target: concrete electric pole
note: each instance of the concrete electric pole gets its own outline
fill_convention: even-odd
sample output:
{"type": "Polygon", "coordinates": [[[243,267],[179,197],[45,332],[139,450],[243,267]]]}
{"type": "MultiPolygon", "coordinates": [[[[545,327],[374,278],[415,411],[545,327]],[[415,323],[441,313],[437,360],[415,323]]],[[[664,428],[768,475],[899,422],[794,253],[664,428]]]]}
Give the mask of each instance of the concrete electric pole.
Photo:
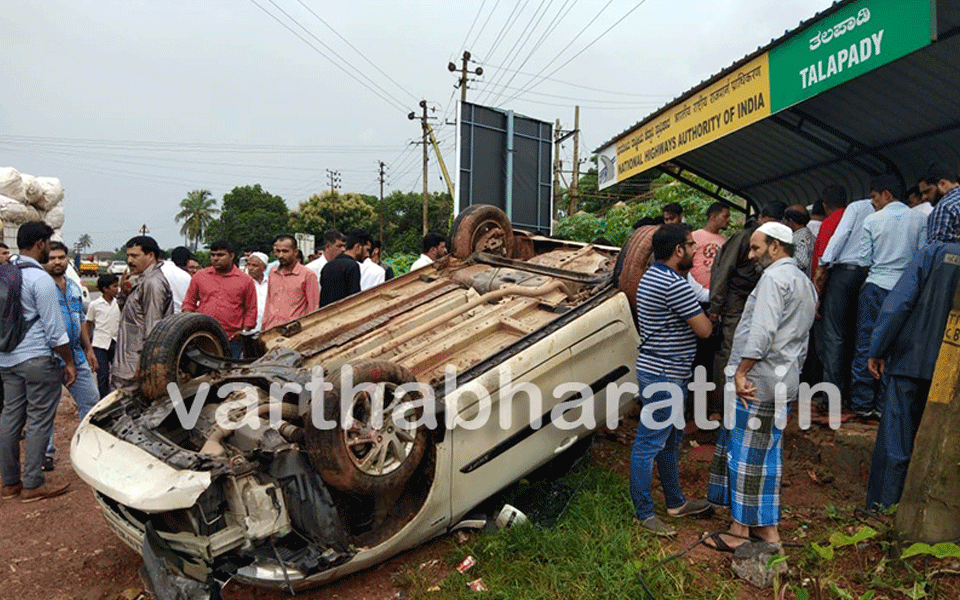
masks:
{"type": "MultiPolygon", "coordinates": [[[[422,109],[421,123],[422,131],[422,138],[421,143],[423,147],[423,195],[422,220],[423,234],[426,235],[429,226],[428,221],[428,156],[429,130],[427,122],[428,117],[427,112],[427,101],[421,100],[419,104],[422,109]]],[[[408,113],[408,119],[413,120],[417,118],[414,112],[408,113]]]]}
{"type": "MultiPolygon", "coordinates": [[[[462,65],[460,68],[460,77],[457,86],[459,86],[461,91],[461,102],[466,102],[466,96],[468,76],[471,73],[468,69],[468,63],[471,59],[471,55],[469,51],[464,51],[462,57],[462,65]]],[[[449,72],[456,72],[458,68],[455,63],[451,62],[447,64],[449,72]]],[[[482,67],[478,67],[472,72],[478,76],[480,76],[484,73],[482,67]]]]}
{"type": "Polygon", "coordinates": [[[557,119],[554,131],[554,147],[553,152],[554,156],[553,165],[553,183],[554,205],[554,220],[558,218],[558,212],[560,209],[560,202],[562,198],[560,187],[560,167],[561,169],[560,156],[561,126],[559,118],[557,119]]]}
{"type": "Polygon", "coordinates": [[[384,214],[384,206],[383,201],[384,197],[385,165],[384,161],[379,161],[379,172],[380,194],[379,217],[379,240],[383,243],[385,235],[384,214]]]}
{"type": "Polygon", "coordinates": [[[579,106],[575,106],[574,134],[573,151],[573,169],[569,193],[570,197],[569,204],[569,214],[571,215],[576,213],[578,209],[578,200],[579,156],[578,156],[580,132],[579,125],[579,106]]]}
{"type": "Polygon", "coordinates": [[[327,169],[326,172],[328,177],[332,195],[336,195],[336,191],[341,188],[341,179],[339,171],[327,169]]]}
{"type": "Polygon", "coordinates": [[[326,169],[327,177],[328,175],[331,191],[331,203],[333,218],[333,227],[337,228],[336,205],[336,199],[337,191],[341,186],[341,181],[340,172],[335,170],[326,169]]]}

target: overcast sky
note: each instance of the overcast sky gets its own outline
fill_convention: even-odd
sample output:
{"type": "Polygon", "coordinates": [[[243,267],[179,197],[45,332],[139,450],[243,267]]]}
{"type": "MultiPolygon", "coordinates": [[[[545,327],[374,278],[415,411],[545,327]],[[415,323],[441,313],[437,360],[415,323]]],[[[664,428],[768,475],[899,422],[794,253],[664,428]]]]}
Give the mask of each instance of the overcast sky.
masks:
{"type": "MultiPolygon", "coordinates": [[[[505,108],[571,129],[575,104],[581,105],[582,148],[589,152],[680,94],[831,4],[830,0],[480,0],[463,1],[173,0],[5,0],[0,16],[0,165],[38,176],[58,176],[66,189],[64,239],[72,245],[83,232],[91,235],[96,250],[117,248],[145,224],[163,247],[183,243],[174,219],[180,201],[191,189],[208,188],[218,200],[233,187],[257,183],[285,199],[291,210],[312,194],[329,188],[326,169],[341,171],[341,191],[378,194],[377,162],[388,163],[386,192],[421,190],[420,129],[406,114],[427,99],[448,168],[454,170],[454,132],[456,77],[446,69],[467,48],[485,72],[468,89],[468,101],[505,108]]],[[[434,158],[428,180],[431,191],[444,189],[434,158]]],[[[568,168],[573,144],[566,143],[562,154],[568,168]]]]}

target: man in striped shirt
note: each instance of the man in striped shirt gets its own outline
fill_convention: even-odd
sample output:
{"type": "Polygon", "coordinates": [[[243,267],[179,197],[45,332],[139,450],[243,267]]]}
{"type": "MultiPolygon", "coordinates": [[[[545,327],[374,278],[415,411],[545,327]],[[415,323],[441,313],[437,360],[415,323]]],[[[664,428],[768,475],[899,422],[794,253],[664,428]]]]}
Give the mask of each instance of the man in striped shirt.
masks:
{"type": "Polygon", "coordinates": [[[706,512],[710,507],[705,500],[687,501],[680,488],[678,469],[679,449],[683,434],[683,400],[696,350],[696,339],[709,337],[713,327],[699,304],[685,276],[693,264],[696,243],[692,238],[690,226],[680,223],[670,223],[661,227],[653,236],[652,247],[656,261],[643,275],[637,289],[637,309],[640,333],[640,341],[636,366],[641,400],[644,406],[638,426],[630,461],[630,489],[637,519],[645,529],[661,536],[673,536],[677,531],[654,515],[651,491],[653,462],[656,461],[668,515],[683,516],[706,512]]]}

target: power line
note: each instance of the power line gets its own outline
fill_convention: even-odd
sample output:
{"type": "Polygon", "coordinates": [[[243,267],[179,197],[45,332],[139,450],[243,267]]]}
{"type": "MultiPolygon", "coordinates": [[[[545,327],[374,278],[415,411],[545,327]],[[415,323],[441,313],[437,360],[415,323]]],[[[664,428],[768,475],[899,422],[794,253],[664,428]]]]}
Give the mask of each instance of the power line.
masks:
{"type": "MultiPolygon", "coordinates": [[[[308,46],[350,77],[362,85],[384,101],[399,109],[402,113],[405,109],[402,104],[383,90],[382,93],[361,80],[354,74],[322,52],[322,51],[261,5],[255,0],[249,1],[289,31],[308,46]]],[[[319,42],[325,46],[325,44],[308,31],[294,19],[290,16],[272,0],[268,0],[296,24],[306,31],[319,42]]]]}
{"type": "Polygon", "coordinates": [[[523,0],[523,4],[514,4],[513,8],[501,27],[501,29],[495,37],[494,42],[486,54],[487,56],[492,58],[496,50],[504,38],[506,34],[512,27],[516,20],[514,18],[514,14],[518,14],[518,8],[522,13],[522,9],[528,4],[529,0],[523,0]]]}
{"type": "MultiPolygon", "coordinates": [[[[586,98],[583,96],[575,97],[530,90],[525,93],[553,98],[573,100],[578,102],[585,101],[593,102],[599,104],[629,106],[639,107],[646,106],[658,106],[663,102],[659,100],[644,100],[630,101],[608,100],[593,98],[586,98]]],[[[504,89],[511,90],[523,91],[523,88],[504,86],[500,86],[504,89]]]]}
{"type": "Polygon", "coordinates": [[[339,33],[336,29],[331,26],[319,15],[305,3],[301,0],[297,0],[302,6],[338,37],[372,66],[381,74],[394,84],[405,93],[416,101],[418,98],[378,67],[375,63],[370,60],[347,39],[339,33]]]}
{"type": "Polygon", "coordinates": [[[477,42],[498,7],[501,0],[497,0],[492,10],[488,14],[486,19],[477,34],[473,41],[470,45],[470,47],[476,47],[477,42]]]}
{"type": "MultiPolygon", "coordinates": [[[[635,97],[642,97],[657,98],[665,100],[672,99],[674,96],[667,94],[644,94],[603,89],[565,81],[549,77],[540,77],[541,80],[557,83],[568,86],[606,94],[635,97]]],[[[477,61],[482,65],[494,70],[500,69],[531,77],[538,77],[538,75],[522,71],[509,69],[503,66],[493,65],[477,61]]]]}
{"type": "MultiPolygon", "coordinates": [[[[561,6],[557,14],[544,30],[539,39],[521,63],[518,69],[522,69],[531,57],[554,30],[575,5],[572,2],[572,0],[566,0],[563,6],[561,6]],[[564,13],[564,9],[568,4],[570,5],[564,13]]],[[[513,71],[511,77],[503,87],[505,88],[511,84],[519,71],[513,71]]],[[[507,68],[503,71],[511,72],[511,69],[507,68]]],[[[513,65],[511,60],[510,66],[513,65]]]]}
{"type": "MultiPolygon", "coordinates": [[[[376,82],[361,71],[351,63],[309,30],[296,19],[288,13],[273,0],[267,0],[289,19],[311,37],[324,47],[335,55],[339,59],[344,62],[361,76],[389,97],[392,101],[399,102],[376,82]]],[[[350,73],[341,67],[343,71],[349,74],[350,73]]],[[[361,80],[357,79],[358,83],[361,80]]]]}
{"type": "Polygon", "coordinates": [[[486,3],[486,0],[482,0],[479,8],[464,39],[462,46],[463,48],[467,48],[467,41],[474,28],[479,17],[482,13],[484,7],[486,3]]]}
{"type": "MultiPolygon", "coordinates": [[[[605,11],[612,4],[613,0],[608,0],[607,2],[597,13],[566,45],[564,50],[571,47],[589,28],[605,11]]],[[[538,77],[540,74],[556,62],[563,53],[563,50],[554,56],[537,74],[538,77]]],[[[507,100],[507,103],[514,98],[512,97],[507,100]]]]}
{"type": "MultiPolygon", "coordinates": [[[[509,59],[509,65],[512,65],[518,54],[516,51],[517,47],[529,40],[542,18],[546,11],[541,14],[541,8],[543,8],[546,0],[541,0],[534,13],[507,52],[509,59]]],[[[495,81],[492,85],[496,85],[505,75],[504,71],[494,75],[495,81]]],[[[494,104],[501,94],[499,93],[489,101],[494,104]]],[[[550,0],[551,5],[554,0],[550,0]]],[[[546,5],[548,10],[550,5],[546,5]]]]}
{"type": "MultiPolygon", "coordinates": [[[[551,76],[578,57],[584,52],[591,47],[641,6],[648,0],[640,0],[637,4],[619,19],[612,24],[598,36],[579,51],[562,64],[549,73],[547,77],[551,76]]],[[[508,101],[515,99],[525,92],[520,92],[510,97],[508,101]]],[[[538,82],[531,80],[526,87],[527,90],[538,82]]],[[[546,66],[541,72],[546,69],[546,66]]]]}
{"type": "Polygon", "coordinates": [[[138,149],[154,151],[193,151],[234,152],[246,150],[268,153],[273,152],[283,153],[308,152],[343,152],[391,149],[394,145],[289,145],[267,144],[217,143],[192,141],[184,142],[177,142],[142,140],[116,140],[92,138],[70,138],[50,136],[35,136],[12,134],[4,134],[3,141],[27,141],[33,144],[48,144],[94,146],[102,146],[126,148],[132,146],[138,149]]]}

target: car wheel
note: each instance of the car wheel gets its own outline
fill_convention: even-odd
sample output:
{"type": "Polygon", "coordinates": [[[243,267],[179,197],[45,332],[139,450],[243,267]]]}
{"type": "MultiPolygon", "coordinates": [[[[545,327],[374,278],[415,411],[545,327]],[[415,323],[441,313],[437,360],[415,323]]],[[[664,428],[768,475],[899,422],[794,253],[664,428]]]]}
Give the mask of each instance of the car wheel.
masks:
{"type": "Polygon", "coordinates": [[[332,388],[325,393],[323,411],[325,421],[332,426],[320,428],[311,418],[306,419],[306,447],[312,463],[326,484],[340,491],[361,495],[391,495],[400,491],[415,471],[426,450],[429,436],[425,425],[415,429],[400,426],[391,418],[395,408],[403,402],[413,399],[410,395],[403,396],[399,386],[417,381],[408,370],[387,361],[365,360],[353,363],[353,394],[343,400],[344,414],[350,417],[346,427],[340,409],[342,395],[351,391],[342,389],[340,371],[328,377],[332,388]],[[376,397],[382,391],[382,412],[376,409],[376,397]]]}
{"type": "Polygon", "coordinates": [[[658,224],[638,227],[630,236],[624,244],[617,258],[614,270],[614,277],[617,287],[627,295],[635,323],[637,315],[636,310],[636,294],[638,285],[643,274],[649,265],[652,254],[652,236],[659,228],[658,224]]]}
{"type": "Polygon", "coordinates": [[[167,394],[167,384],[172,383],[182,384],[203,373],[205,369],[188,358],[186,353],[195,348],[215,356],[230,357],[228,338],[219,323],[207,314],[189,312],[172,315],[161,320],[153,329],[144,341],[140,361],[140,393],[148,399],[159,399],[167,394]]]}
{"type": "Polygon", "coordinates": [[[466,259],[476,252],[481,251],[488,252],[505,256],[510,256],[513,246],[513,231],[508,217],[501,209],[490,205],[477,204],[468,207],[460,212],[453,224],[450,236],[451,254],[460,259],[466,259]]]}

